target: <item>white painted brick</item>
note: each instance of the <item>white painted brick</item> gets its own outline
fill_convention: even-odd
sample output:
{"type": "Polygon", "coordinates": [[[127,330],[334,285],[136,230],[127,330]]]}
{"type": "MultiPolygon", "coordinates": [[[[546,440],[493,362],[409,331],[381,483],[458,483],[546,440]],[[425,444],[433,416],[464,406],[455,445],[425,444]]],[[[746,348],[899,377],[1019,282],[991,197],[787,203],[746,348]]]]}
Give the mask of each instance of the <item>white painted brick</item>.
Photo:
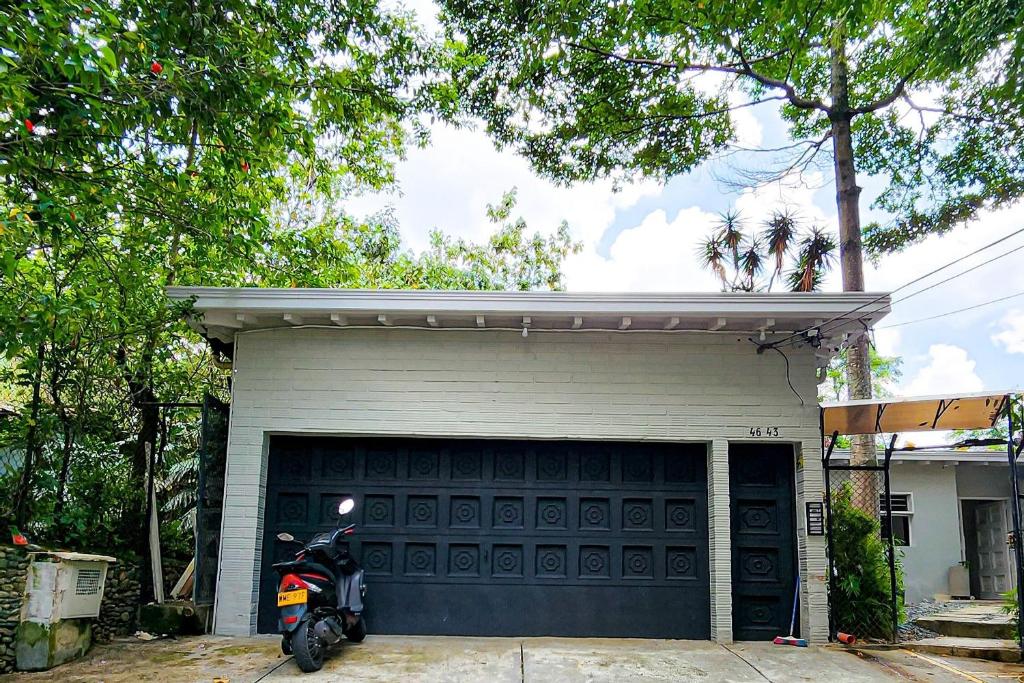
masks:
{"type": "MultiPolygon", "coordinates": [[[[642,440],[711,442],[708,465],[713,639],[732,640],[731,555],[729,532],[728,442],[750,440],[749,427],[778,426],[781,440],[799,445],[805,465],[797,480],[797,517],[802,516],[804,500],[821,500],[820,447],[813,354],[808,350],[789,351],[792,383],[805,401],[803,407],[786,384],[784,363],[776,354],[757,355],[752,344],[740,335],[531,332],[526,340],[517,332],[489,330],[463,332],[390,329],[287,329],[237,335],[236,343],[224,521],[216,614],[216,632],[235,635],[254,632],[265,493],[267,435],[274,432],[445,437],[642,440]]],[[[803,537],[803,521],[799,522],[800,571],[805,572],[802,618],[812,639],[820,643],[828,637],[824,585],[814,577],[824,576],[824,539],[803,537]]]]}

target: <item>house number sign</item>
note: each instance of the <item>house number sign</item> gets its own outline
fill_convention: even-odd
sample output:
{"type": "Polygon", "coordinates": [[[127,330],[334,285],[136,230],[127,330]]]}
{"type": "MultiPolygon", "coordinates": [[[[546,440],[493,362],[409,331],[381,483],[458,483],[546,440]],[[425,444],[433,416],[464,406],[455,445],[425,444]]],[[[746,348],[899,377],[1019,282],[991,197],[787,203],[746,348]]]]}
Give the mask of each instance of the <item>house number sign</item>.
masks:
{"type": "Polygon", "coordinates": [[[780,437],[780,431],[777,426],[749,427],[749,435],[752,437],[780,437]]]}
{"type": "Polygon", "coordinates": [[[806,502],[806,512],[807,534],[811,536],[821,536],[825,534],[824,515],[823,502],[806,502]]]}

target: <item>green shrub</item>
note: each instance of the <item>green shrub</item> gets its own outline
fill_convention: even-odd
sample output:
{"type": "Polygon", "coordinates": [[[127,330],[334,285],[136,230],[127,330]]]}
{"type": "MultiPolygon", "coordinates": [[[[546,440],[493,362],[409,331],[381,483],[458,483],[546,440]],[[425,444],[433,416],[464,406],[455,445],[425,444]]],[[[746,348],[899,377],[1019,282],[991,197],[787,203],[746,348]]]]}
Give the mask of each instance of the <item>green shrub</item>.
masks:
{"type": "Polygon", "coordinates": [[[1013,639],[1018,640],[1019,636],[1020,613],[1016,587],[1002,594],[1002,602],[1001,611],[1011,616],[1011,623],[1013,631],[1013,639]]]}
{"type": "MultiPolygon", "coordinates": [[[[830,594],[831,608],[836,627],[840,631],[856,635],[861,638],[893,639],[890,599],[891,589],[887,550],[887,543],[881,539],[879,521],[852,503],[853,491],[850,483],[845,483],[832,494],[833,572],[830,594]]],[[[903,588],[902,569],[897,555],[897,593],[899,616],[903,615],[903,588]]]]}

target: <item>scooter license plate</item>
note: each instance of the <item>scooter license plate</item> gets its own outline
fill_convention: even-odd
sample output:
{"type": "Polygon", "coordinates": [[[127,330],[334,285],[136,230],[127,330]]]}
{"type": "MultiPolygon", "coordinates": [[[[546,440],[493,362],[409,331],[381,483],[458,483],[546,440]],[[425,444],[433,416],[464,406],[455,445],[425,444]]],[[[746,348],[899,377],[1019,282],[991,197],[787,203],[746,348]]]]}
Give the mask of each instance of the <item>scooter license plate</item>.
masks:
{"type": "Polygon", "coordinates": [[[300,589],[283,592],[279,592],[278,595],[277,606],[282,607],[295,604],[302,604],[306,603],[308,598],[307,593],[307,589],[300,589]]]}

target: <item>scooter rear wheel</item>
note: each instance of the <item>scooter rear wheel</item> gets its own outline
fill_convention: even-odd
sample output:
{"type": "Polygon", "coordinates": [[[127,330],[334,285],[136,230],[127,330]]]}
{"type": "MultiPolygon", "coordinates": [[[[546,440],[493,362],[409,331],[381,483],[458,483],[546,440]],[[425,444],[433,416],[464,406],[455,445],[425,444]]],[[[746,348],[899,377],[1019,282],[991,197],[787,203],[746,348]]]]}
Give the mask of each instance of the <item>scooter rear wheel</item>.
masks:
{"type": "Polygon", "coordinates": [[[316,634],[314,630],[315,623],[313,619],[309,619],[301,625],[292,638],[292,647],[295,660],[301,670],[306,673],[314,672],[322,669],[326,645],[316,634]]]}

